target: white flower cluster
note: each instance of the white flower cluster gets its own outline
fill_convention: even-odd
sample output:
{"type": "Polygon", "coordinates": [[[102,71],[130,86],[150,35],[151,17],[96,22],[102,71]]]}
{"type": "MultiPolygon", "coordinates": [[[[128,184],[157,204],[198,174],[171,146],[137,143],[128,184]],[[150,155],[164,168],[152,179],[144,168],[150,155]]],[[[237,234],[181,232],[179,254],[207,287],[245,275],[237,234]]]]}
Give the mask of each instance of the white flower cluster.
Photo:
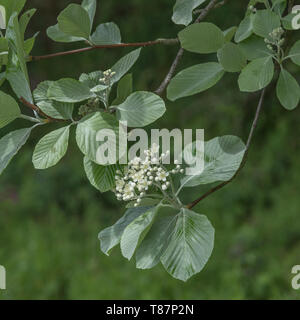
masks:
{"type": "Polygon", "coordinates": [[[107,85],[111,84],[110,83],[111,78],[117,73],[115,72],[110,69],[109,69],[105,71],[104,70],[103,75],[104,77],[99,79],[100,84],[101,82],[107,85]]]}
{"type": "Polygon", "coordinates": [[[136,200],[135,206],[137,207],[143,197],[145,197],[146,193],[151,186],[158,189],[163,193],[170,187],[171,181],[170,174],[175,174],[179,172],[183,173],[183,170],[179,164],[175,160],[176,167],[169,172],[162,164],[162,160],[170,153],[162,154],[158,157],[159,146],[153,144],[150,150],[145,150],[145,158],[144,160],[139,157],[136,157],[130,161],[124,172],[118,171],[115,177],[116,183],[116,187],[115,191],[118,200],[129,201],[136,200]]]}
{"type": "Polygon", "coordinates": [[[285,39],[281,37],[283,36],[284,32],[283,28],[279,27],[279,28],[273,30],[269,35],[271,39],[272,40],[270,40],[266,38],[264,40],[267,45],[268,49],[273,50],[274,50],[274,46],[276,48],[280,47],[284,44],[285,40],[285,39]]]}

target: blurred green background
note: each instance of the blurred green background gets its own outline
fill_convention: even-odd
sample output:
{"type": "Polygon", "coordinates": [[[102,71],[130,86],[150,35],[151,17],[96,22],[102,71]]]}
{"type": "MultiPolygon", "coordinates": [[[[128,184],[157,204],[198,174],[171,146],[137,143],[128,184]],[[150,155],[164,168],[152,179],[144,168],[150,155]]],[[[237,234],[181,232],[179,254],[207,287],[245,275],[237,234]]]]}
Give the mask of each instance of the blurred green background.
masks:
{"type": "MultiPolygon", "coordinates": [[[[195,211],[208,215],[216,230],[215,249],[205,269],[186,283],[172,279],[160,265],[149,271],[136,270],[134,261],[129,262],[121,256],[119,248],[115,248],[109,258],[100,252],[97,236],[99,231],[115,222],[125,211],[110,193],[101,194],[90,185],[83,171],[81,154],[75,144],[73,133],[68,154],[59,165],[46,171],[35,171],[30,161],[34,146],[41,137],[50,130],[50,126],[36,129],[29,142],[20,152],[0,178],[0,263],[7,268],[7,291],[0,291],[0,299],[300,299],[300,292],[291,288],[291,267],[300,263],[300,160],[299,126],[300,108],[290,113],[279,105],[273,87],[269,89],[245,168],[234,182],[208,198],[196,207],[195,211]]],[[[246,140],[259,95],[239,93],[236,74],[227,74],[218,85],[204,93],[172,103],[167,101],[168,112],[155,124],[156,128],[205,128],[205,140],[222,135],[235,134],[246,140]]],[[[165,37],[175,37],[181,27],[171,23],[173,0],[129,0],[125,1],[101,0],[98,4],[96,24],[113,21],[120,26],[124,42],[142,41],[165,37]]],[[[58,79],[64,77],[79,77],[80,73],[107,69],[129,50],[119,49],[106,49],[28,64],[33,89],[40,81],[58,79]]],[[[155,90],[166,73],[177,51],[176,47],[156,46],[143,49],[140,59],[133,69],[135,90],[155,90]]],[[[29,0],[26,7],[39,9],[28,29],[28,37],[41,30],[33,54],[38,55],[81,47],[82,44],[58,44],[47,38],[45,32],[47,27],[56,23],[56,16],[72,1],[62,0],[43,1],[29,0]]],[[[227,5],[214,11],[207,19],[216,23],[224,30],[233,25],[237,25],[243,16],[247,1],[231,1],[227,5]]],[[[177,70],[203,61],[214,60],[214,56],[186,53],[177,70]]],[[[200,188],[186,189],[184,196],[186,202],[194,199],[204,191],[200,188]]],[[[28,126],[27,122],[18,119],[14,124],[0,131],[0,136],[13,129],[28,126]]],[[[300,79],[299,68],[288,65],[288,69],[300,79]]],[[[4,89],[10,91],[6,83],[4,89]]]]}

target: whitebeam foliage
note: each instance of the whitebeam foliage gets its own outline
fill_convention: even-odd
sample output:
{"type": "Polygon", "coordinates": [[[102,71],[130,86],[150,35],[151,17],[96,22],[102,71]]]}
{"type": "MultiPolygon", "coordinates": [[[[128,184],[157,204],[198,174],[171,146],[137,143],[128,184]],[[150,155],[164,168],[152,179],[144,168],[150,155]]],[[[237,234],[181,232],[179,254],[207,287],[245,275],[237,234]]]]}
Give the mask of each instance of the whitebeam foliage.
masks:
{"type": "MultiPolygon", "coordinates": [[[[300,98],[299,84],[293,74],[300,64],[300,41],[287,44],[287,38],[295,31],[292,27],[293,14],[287,0],[251,0],[245,3],[245,14],[240,23],[225,30],[206,19],[210,11],[225,5],[227,1],[215,0],[176,0],[173,9],[172,22],[184,26],[175,39],[161,39],[145,42],[123,43],[118,26],[112,22],[105,22],[94,27],[97,0],[83,0],[82,5],[70,3],[58,16],[57,24],[47,29],[48,38],[58,42],[81,42],[90,46],[66,52],[39,56],[31,55],[38,33],[28,39],[24,38],[26,28],[36,9],[22,13],[26,0],[0,0],[0,62],[1,66],[0,86],[7,80],[12,88],[11,95],[0,91],[0,129],[20,118],[32,123],[31,127],[12,131],[0,139],[0,174],[27,141],[34,127],[54,122],[61,123],[61,127],[51,131],[39,140],[33,152],[32,162],[36,169],[45,169],[55,165],[66,155],[71,128],[75,127],[77,144],[84,157],[83,166],[90,183],[101,192],[113,191],[117,200],[127,201],[127,211],[114,225],[100,232],[101,250],[106,254],[119,243],[123,257],[130,259],[135,256],[137,269],[149,269],[161,262],[165,269],[175,278],[185,281],[202,270],[211,255],[214,244],[214,229],[206,216],[190,210],[199,202],[232,180],[243,167],[264,98],[266,87],[276,81],[276,94],[282,106],[289,111],[298,106],[300,98]],[[168,100],[172,101],[206,91],[220,81],[226,73],[237,73],[237,83],[241,92],[251,92],[262,91],[255,118],[246,145],[237,137],[228,135],[215,138],[205,143],[204,160],[204,170],[191,176],[185,176],[185,170],[177,163],[166,166],[161,163],[166,154],[159,154],[159,146],[154,145],[145,153],[146,159],[136,158],[126,166],[116,163],[112,165],[99,165],[97,161],[97,150],[102,142],[96,140],[97,132],[101,129],[110,129],[118,135],[119,121],[126,121],[130,128],[146,127],[165,115],[166,104],[161,95],[166,90],[168,100]],[[75,79],[67,77],[53,81],[44,80],[32,91],[30,87],[30,76],[27,66],[31,62],[63,55],[105,48],[137,47],[106,70],[97,70],[91,73],[83,73],[75,79]],[[180,44],[180,50],[168,74],[157,92],[134,91],[132,74],[128,73],[140,56],[141,48],[158,44],[180,44]],[[180,193],[183,189],[221,182],[192,203],[185,205],[180,201],[180,193]],[[175,70],[184,51],[204,55],[211,54],[205,62],[191,66],[175,74],[175,70]],[[25,114],[13,97],[13,93],[24,106],[31,109],[32,115],[25,114]],[[116,96],[112,89],[116,84],[116,96]],[[199,13],[198,19],[193,17],[199,13]]],[[[192,148],[190,156],[196,151],[192,148]]],[[[110,143],[109,148],[116,147],[110,143]]]]}

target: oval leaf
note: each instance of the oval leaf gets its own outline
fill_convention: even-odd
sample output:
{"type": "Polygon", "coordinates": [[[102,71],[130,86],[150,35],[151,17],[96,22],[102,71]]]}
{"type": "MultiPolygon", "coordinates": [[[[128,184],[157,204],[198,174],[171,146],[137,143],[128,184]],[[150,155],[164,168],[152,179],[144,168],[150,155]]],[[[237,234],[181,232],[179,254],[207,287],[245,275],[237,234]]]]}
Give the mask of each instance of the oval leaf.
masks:
{"type": "Polygon", "coordinates": [[[188,51],[199,53],[212,53],[216,52],[224,45],[225,39],[223,32],[214,24],[210,23],[203,22],[203,23],[194,24],[187,27],[178,34],[179,39],[183,48],[188,51]]]}
{"type": "Polygon", "coordinates": [[[68,147],[69,133],[69,126],[52,131],[41,139],[36,146],[33,155],[33,164],[36,169],[46,169],[53,166],[57,164],[66,153],[68,147]]]}
{"type": "Polygon", "coordinates": [[[180,213],[177,216],[177,220],[174,228],[168,238],[168,244],[161,258],[161,261],[165,268],[173,277],[183,281],[187,281],[192,276],[202,270],[210,257],[214,246],[214,229],[207,217],[196,213],[187,209],[182,209],[180,213]]]}
{"type": "Polygon", "coordinates": [[[175,6],[174,4],[172,20],[175,24],[181,24],[186,26],[192,22],[193,16],[193,10],[199,6],[207,0],[177,0],[175,6]]]}
{"type": "Polygon", "coordinates": [[[299,66],[300,66],[300,40],[298,40],[292,47],[289,53],[289,56],[293,62],[299,66]]]}
{"type": "Polygon", "coordinates": [[[247,60],[244,54],[243,53],[236,44],[229,42],[224,45],[218,52],[218,59],[225,71],[230,72],[238,72],[242,70],[246,65],[247,64],[247,60]]]}
{"type": "Polygon", "coordinates": [[[115,186],[115,178],[116,172],[119,168],[119,166],[117,165],[103,166],[99,165],[88,159],[88,157],[84,157],[84,168],[87,176],[92,186],[93,186],[101,192],[106,192],[114,188],[115,186]]]}
{"type": "Polygon", "coordinates": [[[238,43],[250,37],[253,31],[253,15],[251,14],[244,18],[238,27],[237,31],[236,31],[234,40],[238,43]]]}
{"type": "Polygon", "coordinates": [[[119,244],[123,233],[125,229],[130,223],[143,214],[153,207],[138,207],[136,208],[132,208],[128,209],[122,217],[112,226],[105,229],[99,233],[98,237],[100,241],[101,247],[102,252],[106,254],[107,255],[109,255],[110,250],[114,247],[119,244]]]}
{"type": "Polygon", "coordinates": [[[14,99],[10,96],[0,91],[0,128],[2,128],[20,116],[21,113],[18,105],[14,99]]]}
{"type": "Polygon", "coordinates": [[[30,135],[32,128],[24,128],[26,129],[21,129],[11,132],[5,136],[0,139],[0,175],[8,165],[12,159],[26,142],[28,139],[30,135]]]}
{"type": "Polygon", "coordinates": [[[47,92],[48,99],[51,99],[57,101],[70,103],[74,103],[83,101],[95,96],[90,90],[90,88],[85,84],[75,79],[65,78],[51,83],[47,92]]]}
{"type": "Polygon", "coordinates": [[[204,168],[201,173],[184,177],[181,181],[181,185],[180,189],[184,187],[192,187],[203,184],[207,184],[222,181],[229,181],[233,177],[240,166],[243,159],[246,147],[240,138],[228,135],[226,136],[218,137],[204,143],[204,168]]]}
{"type": "Polygon", "coordinates": [[[247,65],[242,71],[239,77],[238,82],[240,90],[244,92],[252,92],[260,90],[266,87],[272,80],[274,73],[274,65],[271,57],[267,57],[265,58],[261,58],[254,60],[247,65]]]}
{"type": "MultiPolygon", "coordinates": [[[[107,135],[114,134],[113,141],[110,146],[111,148],[116,149],[116,153],[118,150],[118,145],[119,125],[114,116],[110,114],[97,112],[96,113],[82,120],[78,125],[76,131],[76,140],[79,147],[83,154],[87,156],[91,160],[97,164],[97,151],[99,147],[103,142],[97,141],[97,134],[101,129],[109,130],[109,133],[107,130],[107,135]]],[[[108,138],[108,144],[110,141],[108,138]]]]}
{"type": "Polygon", "coordinates": [[[174,101],[179,98],[180,98],[196,94],[204,91],[215,85],[222,77],[224,75],[224,71],[221,65],[217,63],[212,62],[196,65],[195,65],[180,72],[172,79],[167,89],[167,96],[169,100],[174,101]]]}
{"type": "Polygon", "coordinates": [[[277,96],[280,101],[280,102],[285,109],[291,110],[295,109],[299,103],[300,95],[300,88],[298,83],[294,77],[287,71],[283,69],[282,69],[278,80],[276,90],[277,96]]]}
{"type": "Polygon", "coordinates": [[[143,234],[145,234],[149,229],[155,216],[157,211],[157,206],[148,210],[133,221],[126,227],[122,235],[120,243],[121,251],[123,256],[129,260],[131,259],[138,245],[139,241],[143,234]]]}
{"type": "Polygon", "coordinates": [[[90,18],[86,10],[81,6],[77,4],[71,4],[59,14],[58,19],[58,25],[60,30],[64,33],[71,36],[76,37],[87,39],[89,38],[91,29],[91,25],[90,18]]]}
{"type": "Polygon", "coordinates": [[[130,95],[123,103],[116,107],[117,111],[117,116],[118,120],[123,121],[127,121],[127,127],[143,127],[157,120],[164,114],[166,110],[164,101],[157,95],[153,93],[140,91],[141,92],[136,92],[130,95]]]}
{"type": "Polygon", "coordinates": [[[269,34],[275,29],[280,27],[281,26],[280,17],[275,13],[270,10],[260,10],[254,15],[253,22],[253,32],[257,35],[264,38],[270,38],[269,34]]]}
{"type": "Polygon", "coordinates": [[[121,42],[121,36],[120,31],[118,27],[115,23],[110,22],[108,23],[100,24],[97,28],[96,30],[91,37],[92,43],[95,45],[101,45],[120,44],[121,42]]]}

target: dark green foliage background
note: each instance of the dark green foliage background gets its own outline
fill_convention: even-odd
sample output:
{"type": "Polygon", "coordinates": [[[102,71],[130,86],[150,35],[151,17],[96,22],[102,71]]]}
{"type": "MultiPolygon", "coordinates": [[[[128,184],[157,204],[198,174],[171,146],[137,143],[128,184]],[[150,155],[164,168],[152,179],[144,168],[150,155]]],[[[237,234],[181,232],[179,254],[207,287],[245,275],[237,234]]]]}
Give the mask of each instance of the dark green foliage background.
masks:
{"type": "MultiPolygon", "coordinates": [[[[35,171],[30,163],[34,144],[49,130],[46,126],[35,131],[30,140],[0,178],[0,263],[7,268],[7,291],[0,291],[0,299],[238,299],[300,299],[300,292],[291,288],[291,267],[300,263],[300,157],[299,126],[300,108],[290,113],[280,106],[273,86],[269,91],[254,139],[246,167],[235,181],[197,206],[195,211],[208,215],[216,230],[215,248],[211,258],[203,271],[186,283],[174,280],[160,266],[148,271],[137,270],[133,261],[127,262],[116,248],[109,258],[100,252],[97,235],[100,230],[116,221],[124,211],[111,193],[100,194],[90,185],[83,172],[82,157],[74,141],[74,135],[67,155],[59,165],[47,171],[35,171]]],[[[171,128],[205,128],[205,135],[207,140],[219,135],[234,134],[246,140],[259,95],[239,93],[235,75],[226,74],[225,78],[216,86],[203,94],[180,100],[175,103],[167,102],[168,112],[153,126],[171,128]]],[[[125,42],[150,40],[165,37],[174,37],[180,28],[171,22],[173,0],[129,0],[125,1],[101,0],[98,7],[96,23],[114,21],[119,25],[125,42]]],[[[42,80],[54,80],[64,77],[78,77],[81,73],[108,68],[129,50],[121,49],[97,51],[28,64],[33,88],[42,80]]],[[[157,46],[143,49],[140,59],[133,69],[135,90],[154,90],[166,73],[176,53],[176,47],[157,46]]],[[[37,7],[39,11],[32,21],[28,36],[32,35],[36,30],[42,30],[33,52],[36,55],[71,49],[82,44],[55,44],[45,36],[45,28],[56,23],[56,16],[70,1],[63,0],[47,1],[29,0],[26,7],[37,7]]],[[[223,30],[238,23],[242,18],[247,1],[235,1],[209,15],[209,19],[219,25],[223,30]]],[[[213,61],[215,56],[186,53],[179,69],[204,61],[213,61]]],[[[200,188],[188,189],[184,195],[186,202],[192,200],[204,190],[200,188]]],[[[18,119],[13,125],[0,131],[0,137],[13,128],[18,128],[29,124],[18,119]]],[[[299,70],[291,65],[287,68],[300,79],[299,70]]]]}

